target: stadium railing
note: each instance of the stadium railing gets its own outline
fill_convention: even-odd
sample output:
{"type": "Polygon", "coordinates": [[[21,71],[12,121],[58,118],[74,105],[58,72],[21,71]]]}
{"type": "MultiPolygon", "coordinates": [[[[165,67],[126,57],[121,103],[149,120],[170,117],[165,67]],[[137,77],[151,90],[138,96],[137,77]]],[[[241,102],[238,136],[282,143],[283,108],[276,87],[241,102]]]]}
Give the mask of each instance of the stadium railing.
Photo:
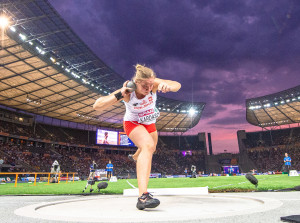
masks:
{"type": "MultiPolygon", "coordinates": [[[[36,186],[37,176],[40,175],[47,175],[47,179],[48,183],[46,184],[50,184],[50,176],[55,174],[48,172],[0,172],[0,177],[1,179],[1,175],[7,176],[8,175],[15,175],[15,187],[17,187],[17,186],[19,175],[34,175],[34,186],[36,186]]],[[[59,184],[61,180],[62,175],[66,175],[66,177],[65,178],[67,184],[69,180],[69,175],[72,175],[72,182],[74,182],[75,178],[75,174],[79,174],[76,172],[60,172],[62,173],[58,173],[58,181],[57,183],[59,184]]]]}

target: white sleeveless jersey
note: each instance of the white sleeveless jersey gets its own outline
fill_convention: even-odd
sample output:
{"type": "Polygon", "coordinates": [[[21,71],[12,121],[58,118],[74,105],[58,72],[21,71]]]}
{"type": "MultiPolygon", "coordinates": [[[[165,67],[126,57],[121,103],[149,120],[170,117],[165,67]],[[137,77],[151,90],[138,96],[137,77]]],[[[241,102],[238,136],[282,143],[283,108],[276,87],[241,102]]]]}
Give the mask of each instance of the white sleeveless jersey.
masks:
{"type": "Polygon", "coordinates": [[[143,98],[139,100],[136,96],[135,91],[131,93],[129,102],[124,101],[126,108],[126,112],[124,117],[124,121],[136,121],[139,123],[148,125],[156,122],[157,117],[158,118],[160,114],[157,108],[155,107],[157,98],[157,94],[151,92],[143,98]]]}

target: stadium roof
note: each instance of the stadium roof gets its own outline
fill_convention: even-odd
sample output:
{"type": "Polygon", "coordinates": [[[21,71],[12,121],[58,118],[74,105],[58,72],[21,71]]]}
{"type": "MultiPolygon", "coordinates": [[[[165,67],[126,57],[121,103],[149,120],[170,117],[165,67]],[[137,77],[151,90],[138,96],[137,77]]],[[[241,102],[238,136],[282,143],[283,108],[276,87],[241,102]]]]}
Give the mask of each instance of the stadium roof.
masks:
{"type": "Polygon", "coordinates": [[[264,127],[277,126],[296,123],[300,123],[300,86],[299,86],[276,93],[256,98],[248,99],[246,101],[246,118],[249,123],[257,126],[264,127]]]}
{"type": "MultiPolygon", "coordinates": [[[[94,111],[92,106],[96,99],[103,95],[107,95],[121,87],[125,80],[94,54],[89,48],[71,29],[55,10],[47,0],[0,0],[2,10],[6,16],[10,17],[11,22],[5,33],[2,35],[0,57],[0,81],[0,104],[32,113],[74,122],[91,124],[103,127],[122,128],[122,123],[125,107],[122,102],[110,107],[102,112],[94,111]]],[[[162,114],[157,121],[157,129],[161,131],[172,132],[172,131],[185,132],[199,122],[205,103],[193,103],[165,98],[159,96],[157,106],[162,114]],[[190,115],[191,107],[194,114],[190,115]]]]}

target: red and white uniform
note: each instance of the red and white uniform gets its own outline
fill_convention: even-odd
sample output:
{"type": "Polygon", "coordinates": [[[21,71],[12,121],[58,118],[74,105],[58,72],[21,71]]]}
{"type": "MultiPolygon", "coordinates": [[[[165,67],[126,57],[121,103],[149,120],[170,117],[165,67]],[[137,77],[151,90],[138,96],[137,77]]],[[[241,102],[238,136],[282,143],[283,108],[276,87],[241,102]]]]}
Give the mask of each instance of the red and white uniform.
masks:
{"type": "Polygon", "coordinates": [[[152,92],[145,96],[144,98],[140,99],[137,98],[135,92],[131,92],[130,98],[129,102],[125,102],[126,110],[125,116],[124,117],[124,121],[135,121],[142,124],[148,125],[156,122],[156,120],[159,116],[159,112],[157,108],[155,107],[157,98],[157,94],[152,92]]]}
{"type": "Polygon", "coordinates": [[[128,136],[130,133],[136,126],[141,125],[145,126],[148,131],[149,132],[153,132],[153,128],[150,129],[150,130],[146,127],[154,126],[155,129],[155,123],[160,114],[157,108],[155,107],[157,98],[157,94],[152,92],[145,96],[144,98],[140,99],[137,98],[135,92],[131,92],[129,103],[124,101],[126,108],[126,112],[124,118],[124,129],[128,136]]]}

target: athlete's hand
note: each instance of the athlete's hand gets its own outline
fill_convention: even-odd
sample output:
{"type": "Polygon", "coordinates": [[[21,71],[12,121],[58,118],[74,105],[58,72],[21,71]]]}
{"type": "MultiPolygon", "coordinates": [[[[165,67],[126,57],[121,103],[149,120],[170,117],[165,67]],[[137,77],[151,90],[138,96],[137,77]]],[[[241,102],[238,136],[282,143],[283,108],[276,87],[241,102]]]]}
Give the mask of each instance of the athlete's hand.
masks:
{"type": "Polygon", "coordinates": [[[171,87],[166,83],[165,82],[161,82],[158,86],[158,92],[160,92],[164,93],[169,92],[171,91],[171,87]]]}
{"type": "Polygon", "coordinates": [[[128,82],[130,81],[128,80],[122,84],[124,85],[123,86],[121,90],[122,96],[124,97],[131,94],[133,92],[129,91],[132,89],[127,87],[126,87],[128,82]]]}

